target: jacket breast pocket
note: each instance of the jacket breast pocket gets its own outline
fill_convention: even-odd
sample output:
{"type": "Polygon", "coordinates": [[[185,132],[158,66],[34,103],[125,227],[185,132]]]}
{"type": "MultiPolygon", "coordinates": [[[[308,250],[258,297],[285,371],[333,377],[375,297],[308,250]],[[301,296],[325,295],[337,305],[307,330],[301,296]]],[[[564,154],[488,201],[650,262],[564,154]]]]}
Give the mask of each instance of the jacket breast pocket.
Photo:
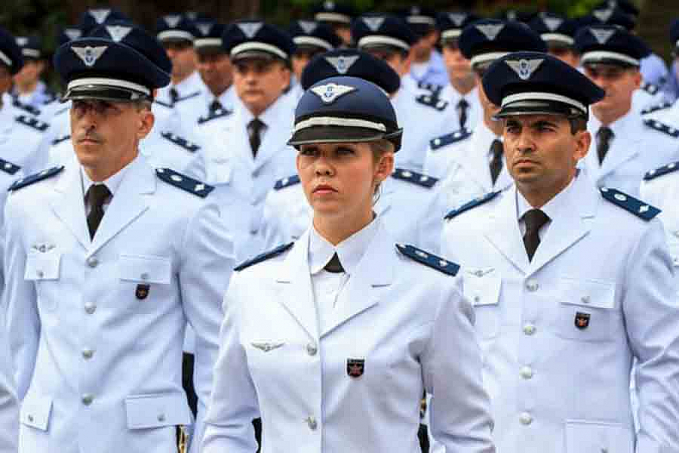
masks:
{"type": "Polygon", "coordinates": [[[35,282],[36,291],[38,298],[38,305],[41,310],[52,311],[57,308],[57,298],[45,294],[45,286],[53,284],[59,280],[60,274],[61,254],[54,250],[46,252],[31,252],[27,255],[25,268],[24,279],[35,282]]]}
{"type": "Polygon", "coordinates": [[[616,305],[616,284],[610,281],[578,279],[564,277],[559,280],[557,292],[557,311],[554,328],[556,334],[564,338],[573,340],[594,342],[611,341],[616,338],[621,330],[622,317],[620,311],[616,305]]]}
{"type": "Polygon", "coordinates": [[[185,396],[183,393],[162,393],[158,394],[148,394],[128,396],[125,400],[125,404],[128,429],[133,430],[164,427],[169,426],[186,426],[192,424],[192,415],[185,396]]]}
{"type": "Polygon", "coordinates": [[[172,280],[172,266],[171,259],[166,257],[120,254],[118,262],[118,271],[123,293],[136,312],[150,312],[156,310],[159,302],[173,298],[169,293],[172,280]]]}
{"type": "Polygon", "coordinates": [[[583,420],[566,420],[565,432],[566,453],[600,453],[604,452],[617,453],[633,453],[634,449],[634,437],[630,429],[618,423],[614,423],[583,420]]]}
{"type": "Polygon", "coordinates": [[[475,326],[477,333],[481,339],[491,339],[497,336],[500,330],[502,321],[501,310],[499,303],[499,299],[501,287],[501,276],[492,268],[467,268],[464,277],[464,294],[473,305],[475,314],[475,326]]]}

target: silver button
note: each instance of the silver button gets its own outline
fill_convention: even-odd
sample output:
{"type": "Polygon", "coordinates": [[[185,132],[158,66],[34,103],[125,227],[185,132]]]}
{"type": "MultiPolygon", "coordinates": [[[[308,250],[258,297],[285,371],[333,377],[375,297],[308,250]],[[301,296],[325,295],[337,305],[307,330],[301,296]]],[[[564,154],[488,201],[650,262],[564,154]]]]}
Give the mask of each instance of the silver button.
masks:
{"type": "Polygon", "coordinates": [[[307,419],[307,423],[309,428],[312,430],[316,430],[317,428],[317,422],[315,418],[311,416],[310,415],[307,419]]]}
{"type": "Polygon", "coordinates": [[[29,422],[33,422],[34,421],[34,417],[32,415],[28,415],[28,417],[27,418],[29,422]]]}
{"type": "Polygon", "coordinates": [[[93,303],[89,302],[84,304],[84,308],[86,313],[89,314],[93,314],[96,310],[97,306],[93,303]]]}
{"type": "Polygon", "coordinates": [[[157,420],[160,422],[164,422],[166,419],[165,415],[161,413],[157,416],[157,420]]]}
{"type": "Polygon", "coordinates": [[[674,232],[674,235],[677,237],[679,237],[679,230],[678,230],[674,232]]]}
{"type": "Polygon", "coordinates": [[[39,278],[43,278],[44,276],[44,272],[42,270],[38,270],[36,273],[37,277],[39,278]]]}
{"type": "Polygon", "coordinates": [[[92,268],[95,268],[99,263],[98,259],[96,257],[92,256],[87,259],[87,265],[92,268]]]}
{"type": "Polygon", "coordinates": [[[89,359],[93,357],[94,352],[92,349],[86,348],[82,350],[82,355],[85,359],[89,359]]]}
{"type": "Polygon", "coordinates": [[[581,301],[586,304],[589,304],[591,300],[590,296],[586,296],[588,295],[581,297],[581,301]]]}
{"type": "Polygon", "coordinates": [[[307,353],[311,356],[315,356],[317,352],[317,346],[313,343],[309,343],[306,348],[307,349],[307,353]]]}
{"type": "Polygon", "coordinates": [[[533,372],[532,368],[528,366],[525,366],[520,369],[520,374],[522,378],[527,379],[531,379],[533,376],[533,372]]]}
{"type": "Polygon", "coordinates": [[[149,276],[150,275],[146,272],[143,272],[140,276],[141,279],[145,281],[148,280],[149,276]]]}
{"type": "Polygon", "coordinates": [[[473,299],[476,303],[480,302],[481,299],[480,296],[476,295],[476,297],[475,295],[473,299]]]}
{"type": "Polygon", "coordinates": [[[523,413],[521,413],[519,419],[520,423],[524,425],[529,425],[532,423],[533,419],[531,415],[529,413],[525,412],[523,413]]]}
{"type": "Polygon", "coordinates": [[[94,399],[94,396],[90,394],[86,394],[82,395],[82,403],[87,406],[91,405],[94,399]]]}
{"type": "Polygon", "coordinates": [[[534,280],[529,280],[526,285],[527,289],[531,292],[534,292],[538,290],[539,286],[538,282],[534,280]]]}
{"type": "Polygon", "coordinates": [[[527,335],[533,335],[536,331],[537,330],[535,326],[532,324],[526,324],[523,329],[523,332],[527,335]]]}

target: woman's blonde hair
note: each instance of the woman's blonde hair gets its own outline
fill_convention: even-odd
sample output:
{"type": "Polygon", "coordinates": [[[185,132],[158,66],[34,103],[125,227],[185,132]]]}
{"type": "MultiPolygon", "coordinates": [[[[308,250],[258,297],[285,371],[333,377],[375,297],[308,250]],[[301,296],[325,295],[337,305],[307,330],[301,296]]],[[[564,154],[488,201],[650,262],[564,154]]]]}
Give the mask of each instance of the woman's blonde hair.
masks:
{"type": "MultiPolygon", "coordinates": [[[[384,139],[369,142],[370,148],[372,152],[373,156],[373,160],[374,164],[378,164],[386,153],[395,153],[395,147],[393,143],[384,139]]],[[[380,192],[381,182],[378,182],[375,186],[373,197],[373,205],[376,204],[380,197],[380,192]]]]}

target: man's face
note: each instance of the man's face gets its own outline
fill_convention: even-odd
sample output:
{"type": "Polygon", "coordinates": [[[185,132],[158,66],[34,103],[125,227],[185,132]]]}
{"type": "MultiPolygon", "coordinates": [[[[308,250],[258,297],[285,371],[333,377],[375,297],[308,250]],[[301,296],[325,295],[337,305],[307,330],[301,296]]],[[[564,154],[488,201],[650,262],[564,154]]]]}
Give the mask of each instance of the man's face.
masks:
{"type": "Polygon", "coordinates": [[[231,86],[233,79],[233,70],[231,62],[228,55],[223,52],[198,52],[198,71],[203,81],[213,94],[219,95],[231,86]]]}
{"type": "Polygon", "coordinates": [[[176,42],[164,42],[163,45],[172,64],[172,79],[176,81],[181,81],[188,77],[195,71],[197,58],[196,53],[191,42],[187,41],[178,41],[176,42]]]}
{"type": "Polygon", "coordinates": [[[473,79],[474,75],[471,69],[471,65],[470,61],[464,57],[456,42],[445,43],[442,49],[443,58],[450,80],[463,82],[473,79]]]}
{"type": "Polygon", "coordinates": [[[575,175],[577,162],[585,156],[589,148],[591,137],[587,131],[579,131],[573,134],[568,119],[559,115],[517,115],[505,119],[503,127],[504,147],[507,168],[522,193],[541,191],[545,193],[557,193],[567,186],[575,175]]]}
{"type": "Polygon", "coordinates": [[[591,107],[597,117],[610,114],[610,112],[619,112],[619,116],[627,112],[631,107],[632,96],[635,90],[639,88],[641,83],[641,75],[639,69],[607,64],[585,65],[585,74],[596,84],[605,91],[605,97],[591,107]]]}
{"type": "Polygon", "coordinates": [[[12,76],[9,69],[6,65],[0,63],[0,95],[5,93],[9,91],[12,85],[12,76]]]}
{"type": "Polygon", "coordinates": [[[318,54],[325,52],[321,49],[310,49],[299,49],[293,54],[292,59],[292,64],[293,72],[297,80],[301,80],[301,76],[303,71],[311,59],[318,54]]]}
{"type": "Polygon", "coordinates": [[[259,115],[278,99],[290,83],[290,71],[281,60],[264,58],[247,58],[234,62],[234,85],[239,98],[254,115],[259,115]]]}
{"type": "Polygon", "coordinates": [[[44,67],[43,62],[39,60],[34,60],[25,60],[24,65],[18,73],[14,75],[14,81],[19,85],[30,85],[36,83],[39,79],[44,67]]]}
{"type": "Polygon", "coordinates": [[[406,56],[402,53],[397,51],[391,51],[379,49],[362,49],[375,57],[383,60],[401,77],[409,73],[411,62],[411,53],[406,56]]]}
{"type": "Polygon", "coordinates": [[[351,46],[351,30],[349,25],[341,24],[331,24],[332,27],[336,35],[340,37],[344,46],[347,47],[351,46]]]}
{"type": "Polygon", "coordinates": [[[137,143],[149,133],[153,124],[153,115],[150,108],[142,107],[132,103],[116,103],[100,100],[74,100],[70,111],[71,133],[73,146],[79,162],[87,169],[92,169],[95,174],[113,174],[132,161],[137,154],[137,143]]]}

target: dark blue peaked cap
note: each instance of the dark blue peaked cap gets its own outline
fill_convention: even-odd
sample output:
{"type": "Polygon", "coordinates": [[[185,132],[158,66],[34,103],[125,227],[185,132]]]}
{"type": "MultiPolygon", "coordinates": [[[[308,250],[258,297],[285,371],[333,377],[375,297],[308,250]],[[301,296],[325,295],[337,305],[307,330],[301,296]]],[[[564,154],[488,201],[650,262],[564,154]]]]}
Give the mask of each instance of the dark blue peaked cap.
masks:
{"type": "Polygon", "coordinates": [[[628,0],[604,0],[596,5],[593,10],[608,9],[619,9],[626,14],[634,16],[639,16],[640,11],[633,3],[628,0]]]}
{"type": "Polygon", "coordinates": [[[81,14],[78,26],[82,33],[82,36],[86,36],[94,29],[101,25],[116,21],[123,21],[127,23],[132,23],[131,19],[126,15],[117,9],[109,7],[102,7],[98,8],[94,8],[86,10],[81,14]]]}
{"type": "Polygon", "coordinates": [[[321,22],[336,24],[341,24],[350,25],[353,19],[356,15],[356,11],[349,5],[345,3],[340,3],[333,1],[323,1],[315,6],[313,10],[315,20],[321,22]]]}
{"type": "Polygon", "coordinates": [[[396,151],[400,150],[402,131],[398,125],[395,111],[388,97],[381,88],[369,81],[354,77],[340,76],[325,79],[315,84],[304,93],[299,102],[295,112],[294,134],[287,144],[297,147],[302,144],[321,143],[366,142],[385,139],[393,143],[396,151]]]}
{"type": "Polygon", "coordinates": [[[21,50],[16,41],[15,37],[2,27],[0,27],[0,63],[6,66],[12,75],[17,74],[22,67],[24,63],[21,50]]]}
{"type": "Polygon", "coordinates": [[[37,36],[17,36],[16,39],[16,43],[20,48],[22,55],[25,59],[40,59],[42,56],[42,44],[41,39],[37,36]]]}
{"type": "Polygon", "coordinates": [[[245,20],[230,24],[226,29],[223,35],[223,47],[230,55],[232,59],[267,56],[270,57],[276,57],[283,60],[289,60],[295,50],[295,45],[288,33],[271,24],[256,20],[245,20]]]}
{"type": "Polygon", "coordinates": [[[167,85],[170,81],[171,64],[164,50],[157,41],[140,27],[122,23],[109,24],[99,27],[92,32],[92,36],[74,40],[59,47],[54,55],[54,66],[67,86],[65,99],[85,99],[90,98],[110,100],[118,102],[133,101],[141,99],[153,99],[153,90],[167,85]]]}
{"type": "Polygon", "coordinates": [[[375,48],[397,49],[403,52],[409,52],[410,48],[419,38],[404,20],[394,15],[384,14],[365,14],[358,18],[352,23],[351,32],[352,38],[358,49],[365,50],[369,50],[375,48]]]}
{"type": "Polygon", "coordinates": [[[617,26],[611,25],[597,25],[583,28],[578,31],[575,38],[575,47],[581,55],[581,61],[583,65],[600,63],[640,67],[640,60],[650,54],[650,49],[639,37],[617,26]]]}
{"type": "Polygon", "coordinates": [[[197,51],[212,50],[217,50],[220,52],[224,52],[222,45],[222,37],[226,27],[224,24],[209,20],[200,20],[195,23],[195,28],[197,32],[194,42],[194,47],[197,51]]]}
{"type": "Polygon", "coordinates": [[[347,76],[360,78],[374,83],[389,94],[395,93],[400,87],[400,77],[386,62],[367,53],[356,49],[337,49],[314,57],[306,67],[301,76],[301,85],[305,90],[324,79],[337,76],[347,76]]]}
{"type": "Polygon", "coordinates": [[[294,22],[288,31],[298,51],[304,48],[321,49],[325,52],[339,47],[342,43],[341,39],[335,33],[331,27],[327,24],[315,21],[301,20],[294,22]]]}
{"type": "Polygon", "coordinates": [[[194,22],[182,14],[177,13],[165,15],[157,19],[156,24],[156,36],[159,41],[164,42],[179,42],[186,41],[193,42],[195,38],[199,33],[195,27],[194,22]]]}
{"type": "Polygon", "coordinates": [[[472,68],[481,65],[485,65],[510,52],[529,51],[546,52],[547,48],[544,42],[537,33],[521,22],[513,21],[503,21],[495,19],[485,19],[470,24],[464,28],[459,41],[459,47],[465,57],[471,60],[472,68]]]}
{"type": "Polygon", "coordinates": [[[676,49],[679,50],[679,19],[675,19],[672,23],[670,27],[670,38],[672,46],[676,49]]]}
{"type": "Polygon", "coordinates": [[[541,37],[543,41],[549,45],[563,47],[572,47],[575,41],[574,37],[579,24],[576,20],[567,18],[557,14],[544,12],[538,14],[529,24],[530,28],[536,31],[541,37]]]}
{"type": "Polygon", "coordinates": [[[483,77],[483,88],[490,101],[501,107],[497,117],[527,114],[558,114],[570,117],[588,117],[588,106],[604,98],[604,91],[576,69],[556,58],[542,52],[516,52],[505,56],[493,63],[483,77]]]}
{"type": "Polygon", "coordinates": [[[631,31],[635,28],[636,24],[635,17],[624,13],[618,9],[594,9],[592,13],[579,19],[579,27],[604,24],[611,25],[616,25],[631,31]]]}
{"type": "Polygon", "coordinates": [[[77,39],[83,36],[82,32],[79,28],[75,27],[67,27],[60,29],[57,35],[57,40],[58,46],[62,45],[75,39],[77,39]]]}
{"type": "Polygon", "coordinates": [[[441,42],[457,41],[461,35],[462,31],[467,25],[480,19],[480,17],[472,13],[464,12],[447,12],[445,13],[439,13],[436,19],[437,27],[441,34],[440,38],[441,42]]]}
{"type": "Polygon", "coordinates": [[[413,5],[408,8],[396,10],[395,13],[404,20],[417,35],[424,36],[428,33],[436,28],[436,11],[429,8],[418,6],[420,5],[413,5]]]}

